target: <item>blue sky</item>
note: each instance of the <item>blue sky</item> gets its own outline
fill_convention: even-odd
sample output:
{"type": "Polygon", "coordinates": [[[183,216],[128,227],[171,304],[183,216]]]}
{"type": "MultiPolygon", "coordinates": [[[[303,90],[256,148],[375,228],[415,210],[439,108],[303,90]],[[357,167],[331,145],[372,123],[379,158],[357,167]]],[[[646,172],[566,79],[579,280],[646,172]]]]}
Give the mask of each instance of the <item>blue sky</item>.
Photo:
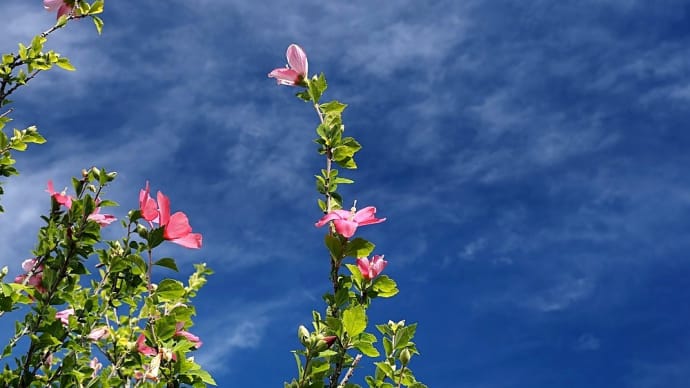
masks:
{"type": "MultiPolygon", "coordinates": [[[[43,189],[48,178],[65,187],[70,176],[93,164],[120,172],[118,182],[107,192],[124,210],[137,206],[137,193],[147,179],[171,198],[173,209],[187,211],[194,229],[204,234],[204,248],[197,252],[170,245],[164,249],[190,271],[193,262],[206,261],[216,272],[199,298],[198,333],[206,344],[197,354],[222,386],[276,387],[293,377],[297,325],[309,322],[311,309],[323,309],[319,296],[327,290],[327,256],[314,221],[319,218],[313,176],[323,164],[312,142],[317,119],[308,106],[294,98],[294,89],[276,86],[265,74],[285,63],[284,52],[289,43],[299,43],[308,53],[311,73],[325,71],[330,85],[326,98],[350,103],[344,118],[349,132],[363,144],[354,186],[342,190],[347,202],[376,206],[388,222],[361,231],[390,262],[385,272],[399,282],[400,296],[373,304],[372,324],[401,319],[420,323],[416,340],[422,355],[411,364],[418,377],[432,388],[584,387],[681,388],[690,380],[690,336],[688,300],[690,209],[690,134],[683,128],[690,119],[690,6],[685,1],[585,0],[574,2],[475,1],[227,2],[173,0],[164,2],[107,2],[104,35],[98,38],[88,22],[79,22],[54,35],[49,46],[69,57],[79,71],[45,73],[15,95],[15,127],[37,124],[50,142],[17,158],[22,176],[12,179],[2,200],[8,212],[0,217],[0,264],[18,267],[36,240],[32,235],[49,204],[43,189]]],[[[42,11],[40,2],[4,1],[2,14],[16,16],[4,21],[0,45],[4,53],[51,25],[55,16],[42,11]]]]}

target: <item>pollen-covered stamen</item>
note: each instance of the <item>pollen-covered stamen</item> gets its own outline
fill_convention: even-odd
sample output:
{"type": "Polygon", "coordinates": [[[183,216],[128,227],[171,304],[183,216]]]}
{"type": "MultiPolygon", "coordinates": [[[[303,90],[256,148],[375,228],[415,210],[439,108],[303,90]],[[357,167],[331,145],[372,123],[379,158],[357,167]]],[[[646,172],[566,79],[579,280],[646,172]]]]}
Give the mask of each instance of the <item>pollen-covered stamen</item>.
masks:
{"type": "Polygon", "coordinates": [[[353,206],[351,207],[350,212],[349,221],[353,221],[355,215],[357,210],[356,208],[357,200],[354,200],[353,206]]]}

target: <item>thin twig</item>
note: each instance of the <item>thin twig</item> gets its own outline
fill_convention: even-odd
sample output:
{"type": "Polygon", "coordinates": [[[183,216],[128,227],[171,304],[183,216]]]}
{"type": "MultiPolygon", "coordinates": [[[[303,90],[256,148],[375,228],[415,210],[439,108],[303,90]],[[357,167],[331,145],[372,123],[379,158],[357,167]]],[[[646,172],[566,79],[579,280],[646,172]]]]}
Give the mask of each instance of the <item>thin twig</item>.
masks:
{"type": "Polygon", "coordinates": [[[357,354],[354,359],[350,367],[338,386],[338,388],[344,388],[349,379],[351,378],[354,373],[354,370],[357,365],[361,359],[362,358],[362,354],[357,354]]]}

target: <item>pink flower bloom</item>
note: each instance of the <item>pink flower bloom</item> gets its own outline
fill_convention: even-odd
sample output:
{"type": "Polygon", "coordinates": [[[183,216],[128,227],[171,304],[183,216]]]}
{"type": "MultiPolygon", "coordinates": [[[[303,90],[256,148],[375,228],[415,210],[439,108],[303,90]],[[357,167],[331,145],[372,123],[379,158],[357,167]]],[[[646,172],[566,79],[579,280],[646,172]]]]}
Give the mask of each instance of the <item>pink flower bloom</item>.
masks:
{"type": "Polygon", "coordinates": [[[367,280],[371,280],[378,276],[383,270],[386,266],[388,262],[383,259],[385,255],[374,255],[370,261],[366,258],[357,258],[357,265],[363,277],[367,280]]]}
{"type": "Polygon", "coordinates": [[[52,180],[48,180],[47,187],[46,193],[47,191],[60,205],[64,205],[66,208],[70,209],[72,205],[72,197],[67,195],[66,196],[66,191],[60,192],[55,192],[52,180]]]}
{"type": "Polygon", "coordinates": [[[158,354],[157,350],[145,344],[146,338],[144,334],[140,334],[136,342],[137,347],[137,351],[138,351],[142,354],[148,356],[155,356],[158,354]]]}
{"type": "MultiPolygon", "coordinates": [[[[36,288],[39,291],[44,293],[45,289],[42,285],[42,277],[43,265],[40,265],[36,270],[34,274],[29,278],[26,284],[30,285],[36,288]]],[[[27,273],[33,269],[37,261],[36,257],[31,259],[28,259],[23,262],[22,265],[23,270],[27,273]]],[[[15,277],[14,282],[20,284],[24,283],[27,276],[26,274],[15,277]]]]}
{"type": "Polygon", "coordinates": [[[109,334],[108,328],[106,326],[102,326],[104,327],[94,328],[87,336],[87,338],[92,341],[97,341],[101,339],[106,338],[109,334]]]}
{"type": "Polygon", "coordinates": [[[150,195],[149,182],[147,181],[144,189],[140,190],[139,199],[140,209],[143,217],[146,221],[151,222],[158,218],[158,210],[157,205],[155,201],[150,195]]]}
{"type": "Polygon", "coordinates": [[[57,10],[57,18],[59,18],[63,15],[69,13],[73,8],[67,4],[66,4],[64,0],[43,0],[44,8],[48,11],[52,12],[57,10]]]}
{"type": "Polygon", "coordinates": [[[175,336],[180,336],[185,338],[191,342],[194,343],[196,349],[199,349],[203,344],[199,337],[191,333],[184,330],[182,330],[184,326],[184,322],[178,322],[176,325],[175,336]]]}
{"type": "Polygon", "coordinates": [[[95,357],[90,361],[89,366],[92,370],[93,369],[92,377],[95,377],[98,372],[103,366],[99,361],[97,357],[95,357]]]}
{"type": "Polygon", "coordinates": [[[100,207],[97,207],[92,214],[91,214],[86,218],[89,220],[93,221],[97,223],[102,227],[106,226],[117,220],[113,215],[107,214],[100,214],[100,207]]]}
{"type": "Polygon", "coordinates": [[[351,211],[341,210],[335,210],[323,216],[315,225],[317,227],[321,227],[325,225],[330,221],[333,221],[337,233],[341,234],[344,237],[349,238],[353,236],[358,226],[361,226],[380,223],[386,220],[386,218],[378,219],[375,217],[376,207],[370,206],[355,212],[354,206],[351,211]]]}
{"type": "Polygon", "coordinates": [[[73,315],[75,313],[74,309],[70,308],[71,309],[66,309],[58,312],[55,314],[55,318],[60,320],[64,326],[69,324],[69,316],[73,315]]]}
{"type": "Polygon", "coordinates": [[[276,68],[268,74],[268,78],[275,78],[278,84],[292,86],[301,85],[308,75],[308,62],[307,57],[302,48],[295,44],[291,44],[287,50],[286,55],[289,67],[283,68],[276,68]]]}
{"type": "Polygon", "coordinates": [[[176,212],[170,216],[170,203],[169,198],[159,191],[157,195],[159,210],[159,219],[160,225],[164,227],[164,238],[172,242],[188,248],[199,249],[202,245],[202,235],[197,233],[192,233],[192,228],[186,215],[182,212],[176,212]]]}

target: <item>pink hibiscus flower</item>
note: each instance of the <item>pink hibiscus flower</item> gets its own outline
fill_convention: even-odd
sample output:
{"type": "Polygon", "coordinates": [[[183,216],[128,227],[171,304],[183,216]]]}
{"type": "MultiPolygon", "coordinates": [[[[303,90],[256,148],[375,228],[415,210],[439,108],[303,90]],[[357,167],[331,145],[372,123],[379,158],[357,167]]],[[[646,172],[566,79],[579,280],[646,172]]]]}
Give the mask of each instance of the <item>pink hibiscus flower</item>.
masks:
{"type": "MultiPolygon", "coordinates": [[[[42,285],[43,265],[39,265],[34,274],[29,278],[26,284],[30,285],[34,287],[40,292],[44,292],[46,290],[42,285]]],[[[28,259],[23,262],[22,265],[23,270],[27,273],[33,269],[37,261],[36,257],[31,259],[28,259]]],[[[14,282],[19,284],[24,283],[27,276],[26,274],[22,275],[15,276],[14,282]]]]}
{"type": "Polygon", "coordinates": [[[158,207],[154,199],[150,195],[149,181],[147,181],[144,189],[140,190],[139,199],[139,203],[142,216],[146,221],[150,222],[157,221],[158,215],[158,207]]]}
{"type": "Polygon", "coordinates": [[[145,344],[146,338],[144,334],[140,334],[136,342],[137,347],[137,351],[144,355],[149,356],[156,356],[158,353],[156,349],[149,346],[145,344]]]}
{"type": "Polygon", "coordinates": [[[203,344],[199,337],[191,333],[181,329],[185,328],[184,327],[184,322],[178,322],[176,325],[175,336],[180,336],[185,338],[191,342],[194,343],[196,349],[200,348],[203,344]]]}
{"type": "Polygon", "coordinates": [[[170,216],[170,203],[169,198],[159,191],[157,195],[159,210],[159,219],[160,225],[164,227],[164,239],[188,248],[199,249],[202,245],[202,235],[198,233],[192,233],[192,228],[189,223],[188,217],[182,212],[176,212],[170,216]]]}
{"type": "Polygon", "coordinates": [[[370,261],[366,258],[357,258],[357,265],[363,277],[367,280],[371,280],[378,276],[381,273],[388,263],[383,259],[385,255],[374,255],[370,261]]]}
{"type": "Polygon", "coordinates": [[[341,234],[344,237],[349,238],[353,236],[358,226],[361,226],[380,223],[386,220],[386,218],[379,219],[375,217],[376,207],[370,206],[355,212],[354,206],[351,211],[343,210],[335,210],[323,216],[315,225],[317,227],[321,227],[325,225],[330,221],[333,221],[337,233],[341,234]]]}
{"type": "Polygon", "coordinates": [[[288,67],[275,69],[268,74],[268,78],[275,78],[278,84],[292,86],[301,85],[308,75],[308,62],[307,57],[302,48],[295,44],[291,44],[287,50],[286,55],[288,63],[288,67]]]}
{"type": "Polygon", "coordinates": [[[45,9],[50,12],[57,11],[57,19],[64,15],[72,11],[72,6],[68,5],[64,0],[43,0],[43,4],[45,9]]]}
{"type": "Polygon", "coordinates": [[[71,209],[72,203],[72,197],[66,194],[66,189],[61,192],[55,192],[52,180],[47,181],[47,188],[46,192],[47,192],[55,199],[57,203],[64,206],[68,209],[71,209]]]}
{"type": "Polygon", "coordinates": [[[147,181],[145,188],[140,191],[139,200],[142,217],[151,224],[157,223],[164,228],[164,238],[169,241],[188,248],[197,249],[202,246],[202,235],[198,233],[192,233],[192,228],[189,223],[188,217],[182,212],[177,212],[171,215],[170,212],[170,202],[169,198],[159,191],[157,194],[157,201],[150,197],[149,184],[147,181]]]}
{"type": "Polygon", "coordinates": [[[106,226],[117,220],[117,218],[112,215],[108,214],[100,214],[100,207],[97,207],[92,214],[91,214],[86,218],[89,220],[93,221],[97,223],[102,227],[106,226]]]}
{"type": "Polygon", "coordinates": [[[60,320],[64,326],[69,324],[69,316],[73,315],[75,313],[74,309],[70,308],[71,309],[66,309],[58,312],[55,314],[55,318],[60,320]]]}
{"type": "Polygon", "coordinates": [[[103,326],[98,328],[94,328],[87,336],[88,339],[92,341],[97,341],[101,339],[105,338],[109,336],[109,331],[107,327],[103,326]]]}

